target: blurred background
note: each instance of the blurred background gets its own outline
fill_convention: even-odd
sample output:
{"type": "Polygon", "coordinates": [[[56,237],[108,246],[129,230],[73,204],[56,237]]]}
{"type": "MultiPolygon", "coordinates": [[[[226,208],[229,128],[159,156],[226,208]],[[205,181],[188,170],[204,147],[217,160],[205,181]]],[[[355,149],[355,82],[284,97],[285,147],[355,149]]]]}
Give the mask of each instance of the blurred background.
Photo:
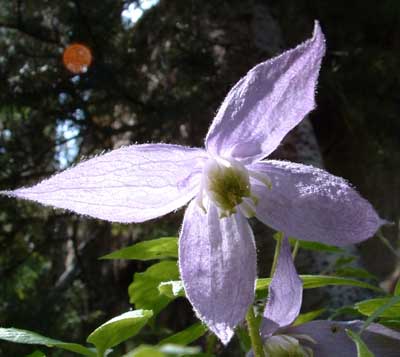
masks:
{"type": "MultiPolygon", "coordinates": [[[[324,166],[331,173],[347,178],[374,206],[380,215],[394,223],[382,232],[395,246],[399,240],[400,190],[400,2],[396,0],[337,0],[333,2],[312,0],[124,0],[0,0],[0,190],[31,185],[55,172],[101,152],[133,143],[161,142],[200,146],[217,109],[230,87],[253,66],[311,37],[314,20],[318,19],[327,38],[327,53],[322,67],[317,96],[318,107],[303,124],[290,134],[273,157],[324,166]]],[[[139,225],[118,225],[44,208],[31,203],[0,197],[0,325],[34,330],[49,336],[70,341],[80,341],[102,322],[130,308],[127,290],[134,273],[146,269],[145,263],[97,260],[102,255],[144,239],[178,235],[182,212],[171,214],[162,219],[139,225]]],[[[357,263],[376,276],[388,290],[399,269],[395,257],[376,237],[356,247],[357,263]]],[[[188,303],[178,300],[161,313],[154,328],[140,338],[153,343],[168,330],[178,330],[194,319],[188,303]]],[[[257,232],[260,276],[268,272],[272,250],[264,229],[253,223],[257,232]]],[[[309,271],[328,264],[321,255],[303,255],[299,269],[309,271]]],[[[0,356],[22,356],[32,350],[0,342],[0,356]]],[[[312,301],[314,307],[332,301],[322,295],[312,301]]]]}

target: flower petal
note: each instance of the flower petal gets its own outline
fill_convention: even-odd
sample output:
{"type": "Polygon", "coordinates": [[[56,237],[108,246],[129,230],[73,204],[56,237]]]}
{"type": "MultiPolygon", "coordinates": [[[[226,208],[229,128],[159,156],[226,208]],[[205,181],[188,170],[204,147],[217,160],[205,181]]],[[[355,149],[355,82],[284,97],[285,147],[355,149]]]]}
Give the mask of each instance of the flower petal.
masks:
{"type": "Polygon", "coordinates": [[[249,307],[253,303],[256,274],[256,251],[252,231],[245,217],[239,213],[220,219],[216,208],[212,203],[205,214],[194,200],[189,205],[185,214],[179,245],[179,257],[180,271],[187,296],[197,315],[219,338],[226,345],[233,335],[235,326],[243,320],[249,307]]]}
{"type": "Polygon", "coordinates": [[[186,203],[197,193],[201,177],[202,164],[206,158],[205,150],[174,145],[160,144],[146,144],[123,147],[81,163],[74,167],[58,174],[32,187],[3,192],[2,193],[11,196],[35,201],[43,204],[65,209],[78,213],[110,221],[124,223],[145,221],[163,215],[180,207],[186,203]]]}
{"type": "Polygon", "coordinates": [[[302,283],[296,271],[291,254],[290,245],[287,237],[284,237],[275,272],[271,283],[269,287],[268,299],[264,313],[264,317],[261,329],[261,334],[264,338],[270,336],[279,328],[285,327],[291,324],[297,317],[300,311],[302,300],[302,283]]]}
{"type": "Polygon", "coordinates": [[[257,65],[231,89],[221,106],[210,128],[206,138],[206,148],[210,153],[225,157],[231,157],[248,162],[263,158],[275,150],[286,134],[300,122],[315,106],[314,94],[322,58],[325,52],[325,39],[318,22],[315,22],[314,34],[312,38],[295,48],[284,53],[277,57],[257,65]]]}
{"type": "MultiPolygon", "coordinates": [[[[363,323],[362,321],[341,322],[316,320],[299,326],[289,328],[279,333],[286,334],[308,335],[318,343],[303,342],[304,344],[313,349],[314,357],[350,357],[357,356],[356,346],[352,340],[346,334],[345,329],[351,329],[358,333],[363,323]]],[[[385,327],[379,324],[371,324],[363,333],[361,337],[367,346],[376,357],[394,357],[399,356],[400,346],[400,333],[385,327]]]]}
{"type": "Polygon", "coordinates": [[[268,160],[250,166],[249,169],[268,175],[273,184],[271,189],[254,181],[252,188],[253,193],[260,199],[256,211],[256,215],[259,220],[279,231],[283,232],[288,236],[303,240],[316,241],[338,246],[342,246],[359,242],[371,237],[385,221],[380,219],[370,203],[361,197],[344,179],[331,175],[325,171],[309,166],[281,161],[268,160]]]}

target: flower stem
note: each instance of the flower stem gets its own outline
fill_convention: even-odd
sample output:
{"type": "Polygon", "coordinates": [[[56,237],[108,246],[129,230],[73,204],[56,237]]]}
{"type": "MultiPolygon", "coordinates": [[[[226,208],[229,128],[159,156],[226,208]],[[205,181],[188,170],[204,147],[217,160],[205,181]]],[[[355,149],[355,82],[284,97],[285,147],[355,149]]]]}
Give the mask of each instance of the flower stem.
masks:
{"type": "Polygon", "coordinates": [[[281,248],[283,236],[283,233],[280,232],[275,236],[276,240],[276,245],[274,254],[273,261],[271,269],[270,276],[272,278],[274,274],[276,267],[277,263],[281,248]]]}
{"type": "Polygon", "coordinates": [[[378,230],[377,235],[378,237],[382,242],[391,252],[392,253],[398,258],[396,259],[400,259],[400,255],[398,251],[392,245],[386,237],[384,237],[380,230],[379,232],[378,230]]]}
{"type": "Polygon", "coordinates": [[[246,318],[248,329],[249,334],[252,346],[254,357],[265,357],[262,340],[259,331],[258,323],[255,316],[252,304],[247,313],[246,318]]]}

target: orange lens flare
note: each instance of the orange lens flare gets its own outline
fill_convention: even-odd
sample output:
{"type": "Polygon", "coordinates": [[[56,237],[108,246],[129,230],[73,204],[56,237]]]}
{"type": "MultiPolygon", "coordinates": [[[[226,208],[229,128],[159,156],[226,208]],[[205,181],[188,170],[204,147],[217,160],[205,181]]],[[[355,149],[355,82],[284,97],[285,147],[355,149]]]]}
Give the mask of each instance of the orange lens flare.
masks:
{"type": "Polygon", "coordinates": [[[80,44],[72,44],[65,48],[63,55],[63,61],[64,65],[68,70],[74,74],[79,74],[87,72],[87,71],[91,64],[93,59],[91,51],[87,46],[80,44]]]}

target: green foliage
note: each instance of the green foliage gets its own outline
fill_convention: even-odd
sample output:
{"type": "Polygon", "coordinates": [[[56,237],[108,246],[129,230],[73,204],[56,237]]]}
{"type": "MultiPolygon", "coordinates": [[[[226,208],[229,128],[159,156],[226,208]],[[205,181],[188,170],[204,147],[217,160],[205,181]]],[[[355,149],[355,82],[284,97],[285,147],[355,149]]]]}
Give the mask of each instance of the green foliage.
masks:
{"type": "Polygon", "coordinates": [[[320,309],[316,310],[306,313],[299,314],[299,315],[293,323],[292,325],[295,326],[300,325],[313,320],[315,319],[323,313],[324,313],[326,309],[320,309]]]}
{"type": "Polygon", "coordinates": [[[396,284],[394,291],[394,295],[396,296],[400,296],[400,279],[399,279],[396,284]]]}
{"type": "Polygon", "coordinates": [[[46,357],[46,355],[42,352],[38,350],[37,350],[32,353],[24,357],[46,357]]]}
{"type": "Polygon", "coordinates": [[[356,309],[362,314],[366,316],[374,315],[377,317],[395,318],[398,317],[400,318],[400,296],[396,296],[394,297],[376,298],[362,301],[355,304],[356,309]]]}
{"type": "Polygon", "coordinates": [[[366,270],[361,268],[349,267],[344,267],[342,268],[336,269],[336,274],[340,276],[347,277],[359,278],[364,279],[370,279],[378,281],[377,280],[379,279],[377,277],[366,270]]]}
{"type": "MultiPolygon", "coordinates": [[[[304,289],[309,289],[316,288],[333,285],[351,286],[355,286],[369,289],[377,291],[381,291],[381,289],[373,285],[360,281],[353,279],[341,277],[334,276],[320,275],[299,275],[302,280],[304,289]]],[[[261,290],[266,289],[269,285],[272,279],[270,278],[263,278],[257,279],[256,288],[257,290],[261,290]]]]}
{"type": "Polygon", "coordinates": [[[144,273],[135,273],[133,281],[130,285],[128,291],[130,298],[130,302],[135,305],[136,308],[149,309],[153,310],[155,316],[167,305],[168,305],[171,300],[168,296],[160,294],[158,288],[161,282],[179,278],[179,273],[176,261],[163,261],[149,267],[144,273]]]}
{"type": "Polygon", "coordinates": [[[185,356],[194,355],[199,356],[200,349],[196,347],[183,347],[178,345],[170,344],[166,344],[162,346],[156,346],[142,345],[125,355],[124,357],[157,357],[180,356],[185,356]]]}
{"type": "Polygon", "coordinates": [[[307,250],[317,251],[333,253],[343,253],[343,249],[325,244],[317,242],[313,242],[294,239],[295,238],[290,238],[289,240],[291,244],[293,246],[298,242],[300,248],[307,250]]]}
{"type": "Polygon", "coordinates": [[[175,237],[165,237],[163,238],[155,239],[137,243],[129,247],[124,248],[111,253],[104,256],[99,259],[120,259],[143,260],[143,261],[150,260],[168,258],[178,258],[178,239],[175,237]]]}
{"type": "Polygon", "coordinates": [[[183,286],[183,282],[179,280],[174,280],[176,281],[165,281],[160,283],[158,287],[159,292],[164,295],[172,299],[179,297],[185,297],[184,287],[183,286]]]}
{"type": "Polygon", "coordinates": [[[21,344],[25,344],[44,345],[48,347],[55,347],[69,351],[74,352],[81,355],[91,357],[96,357],[97,355],[95,352],[88,348],[78,344],[74,343],[69,343],[57,340],[43,336],[34,332],[19,329],[11,328],[0,328],[0,339],[7,341],[21,344]]]}
{"type": "Polygon", "coordinates": [[[158,345],[171,344],[176,344],[185,346],[193,342],[202,336],[207,332],[207,328],[201,323],[197,322],[184,330],[179,332],[160,341],[158,345]]]}
{"type": "Polygon", "coordinates": [[[356,345],[357,351],[357,357],[374,357],[374,355],[368,348],[362,340],[360,336],[356,333],[350,329],[346,329],[346,331],[347,335],[351,338],[356,345]]]}
{"type": "MultiPolygon", "coordinates": [[[[320,275],[299,275],[303,282],[303,289],[311,289],[334,285],[349,286],[355,286],[381,292],[381,289],[373,285],[354,279],[334,276],[320,275]]],[[[173,298],[181,297],[185,296],[183,284],[181,281],[162,281],[158,287],[160,293],[172,299],[173,298]]],[[[256,282],[256,291],[262,294],[265,293],[273,278],[259,278],[256,282]]]]}
{"type": "Polygon", "coordinates": [[[100,326],[88,336],[87,341],[95,345],[100,356],[103,356],[107,350],[136,335],[144,326],[153,315],[152,311],[148,310],[136,310],[127,312],[112,319],[100,326]]]}

